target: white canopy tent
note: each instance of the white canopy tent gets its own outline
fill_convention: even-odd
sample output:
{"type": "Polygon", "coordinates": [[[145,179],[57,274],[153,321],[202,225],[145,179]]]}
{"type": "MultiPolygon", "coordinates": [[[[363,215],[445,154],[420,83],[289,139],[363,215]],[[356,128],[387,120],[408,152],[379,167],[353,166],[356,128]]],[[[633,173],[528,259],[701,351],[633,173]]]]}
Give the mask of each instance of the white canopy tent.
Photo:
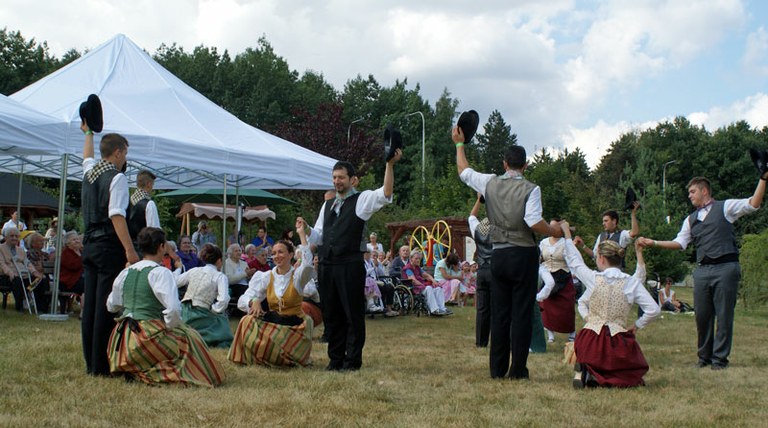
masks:
{"type": "MultiPolygon", "coordinates": [[[[13,94],[11,98],[38,111],[62,120],[69,124],[63,139],[66,153],[73,155],[69,171],[69,178],[78,179],[82,176],[78,156],[82,151],[83,137],[80,130],[79,105],[91,92],[100,96],[103,106],[105,123],[104,132],[117,132],[126,137],[130,143],[129,160],[131,165],[150,169],[158,175],[156,188],[214,187],[221,184],[225,173],[230,185],[246,188],[273,189],[328,189],[334,160],[250,126],[204,97],[161,66],[124,35],[118,35],[69,65],[13,94]]],[[[26,158],[37,168],[27,170],[28,174],[59,177],[60,167],[53,168],[59,157],[42,156],[26,158]]],[[[15,165],[0,162],[0,170],[11,171],[15,165]]]]}
{"type": "Polygon", "coordinates": [[[65,151],[64,138],[68,124],[63,120],[44,114],[5,96],[0,95],[0,156],[11,157],[18,155],[53,155],[58,159],[65,151]]]}

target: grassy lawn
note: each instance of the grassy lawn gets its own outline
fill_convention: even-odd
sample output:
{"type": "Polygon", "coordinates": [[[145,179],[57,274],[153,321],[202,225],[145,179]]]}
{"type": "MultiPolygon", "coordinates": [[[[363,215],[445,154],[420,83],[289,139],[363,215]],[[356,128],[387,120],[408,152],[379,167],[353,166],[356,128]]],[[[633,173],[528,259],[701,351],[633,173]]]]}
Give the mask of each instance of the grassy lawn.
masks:
{"type": "MultiPolygon", "coordinates": [[[[326,346],[316,341],[313,351],[314,367],[288,370],[235,366],[226,360],[226,350],[213,350],[214,356],[224,363],[227,378],[224,386],[214,390],[174,387],[150,387],[117,379],[91,378],[84,374],[78,321],[44,322],[8,309],[0,312],[0,426],[318,426],[760,426],[768,420],[768,361],[764,337],[768,308],[745,311],[738,307],[730,369],[718,372],[696,368],[694,316],[668,314],[637,335],[651,368],[645,379],[648,386],[629,390],[575,390],[571,388],[572,368],[561,363],[565,335],[560,334],[545,354],[532,354],[529,359],[530,381],[490,380],[488,370],[488,350],[474,348],[474,308],[455,308],[456,315],[444,319],[407,317],[367,320],[367,340],[362,371],[354,373],[330,373],[323,370],[327,363],[326,346]]],[[[691,289],[676,289],[680,299],[692,303],[691,289]]]]}

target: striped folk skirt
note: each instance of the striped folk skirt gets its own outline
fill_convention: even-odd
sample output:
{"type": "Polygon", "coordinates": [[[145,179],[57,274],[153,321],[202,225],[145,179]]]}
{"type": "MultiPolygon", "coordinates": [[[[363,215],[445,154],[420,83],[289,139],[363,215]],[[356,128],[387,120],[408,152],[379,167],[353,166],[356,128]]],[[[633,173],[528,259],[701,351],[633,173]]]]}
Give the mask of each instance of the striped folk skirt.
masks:
{"type": "Polygon", "coordinates": [[[224,379],[224,372],[222,366],[212,358],[202,338],[195,330],[184,324],[172,329],[166,329],[164,321],[158,319],[138,321],[131,319],[122,319],[114,328],[109,341],[108,348],[110,371],[114,374],[128,374],[145,383],[152,385],[168,383],[179,383],[186,386],[191,385],[213,387],[220,385],[224,379]]]}
{"type": "Polygon", "coordinates": [[[313,327],[312,319],[305,315],[303,324],[293,326],[288,326],[265,321],[252,315],[242,317],[234,336],[234,340],[228,355],[229,360],[237,364],[250,365],[255,364],[278,367],[307,366],[311,364],[312,331],[313,327]]]}

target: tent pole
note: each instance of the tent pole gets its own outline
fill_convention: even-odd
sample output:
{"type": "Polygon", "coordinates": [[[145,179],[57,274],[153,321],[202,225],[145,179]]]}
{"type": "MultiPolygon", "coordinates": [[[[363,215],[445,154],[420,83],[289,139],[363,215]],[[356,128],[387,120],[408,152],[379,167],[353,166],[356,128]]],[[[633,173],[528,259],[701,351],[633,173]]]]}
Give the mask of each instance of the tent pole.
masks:
{"type": "Polygon", "coordinates": [[[23,220],[21,209],[22,187],[24,171],[24,162],[21,163],[19,178],[19,182],[17,200],[16,210],[17,214],[17,220],[16,225],[20,232],[22,232],[20,225],[23,220]]]}
{"type": "MultiPolygon", "coordinates": [[[[225,251],[227,250],[226,241],[227,237],[226,233],[227,215],[227,176],[226,172],[223,176],[223,195],[222,218],[222,231],[223,229],[222,238],[222,244],[221,248],[225,251]]],[[[225,271],[226,262],[222,266],[222,272],[226,272],[225,271]]]]}
{"type": "Polygon", "coordinates": [[[236,182],[236,187],[235,210],[235,217],[236,225],[235,227],[236,231],[234,234],[238,244],[239,242],[239,235],[241,230],[242,224],[242,210],[240,209],[239,194],[239,178],[236,182]]]}
{"type": "Polygon", "coordinates": [[[64,242],[63,230],[66,198],[67,176],[68,163],[69,159],[68,154],[62,154],[62,165],[60,179],[60,183],[58,207],[58,217],[59,219],[56,230],[56,246],[55,250],[56,254],[54,264],[53,287],[51,291],[50,314],[43,314],[38,317],[42,320],[53,321],[63,321],[68,319],[68,314],[58,314],[56,310],[59,300],[59,293],[60,283],[59,279],[61,270],[61,258],[64,242]]]}

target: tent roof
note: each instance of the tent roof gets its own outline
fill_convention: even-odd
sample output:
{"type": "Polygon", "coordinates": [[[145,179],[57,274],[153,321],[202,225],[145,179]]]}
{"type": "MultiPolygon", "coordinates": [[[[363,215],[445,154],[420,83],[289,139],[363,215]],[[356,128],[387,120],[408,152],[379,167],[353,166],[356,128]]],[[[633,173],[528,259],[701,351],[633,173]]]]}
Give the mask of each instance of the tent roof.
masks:
{"type": "MultiPolygon", "coordinates": [[[[44,113],[66,122],[68,126],[64,139],[66,153],[81,154],[83,139],[80,129],[79,105],[91,92],[100,96],[104,112],[104,133],[117,132],[126,137],[130,145],[128,157],[132,165],[150,169],[159,176],[155,188],[214,187],[223,182],[223,175],[227,174],[231,184],[242,187],[316,189],[326,189],[329,185],[331,169],[335,161],[246,124],[187,85],[156,62],[145,52],[124,35],[118,35],[77,60],[12,95],[13,99],[44,113]]],[[[79,164],[73,161],[71,177],[81,177],[79,164]]],[[[41,163],[51,159],[36,159],[41,163]]]]}
{"type": "Polygon", "coordinates": [[[5,155],[54,154],[63,154],[65,149],[64,142],[64,137],[68,125],[66,121],[39,112],[10,98],[0,95],[0,154],[5,155]]]}
{"type": "MultiPolygon", "coordinates": [[[[296,204],[295,202],[272,193],[258,189],[240,189],[239,190],[227,187],[227,203],[234,203],[237,195],[240,202],[248,206],[290,204],[296,204]]],[[[165,197],[181,203],[188,202],[219,204],[223,203],[223,189],[180,189],[156,195],[158,197],[165,197]]]]}

